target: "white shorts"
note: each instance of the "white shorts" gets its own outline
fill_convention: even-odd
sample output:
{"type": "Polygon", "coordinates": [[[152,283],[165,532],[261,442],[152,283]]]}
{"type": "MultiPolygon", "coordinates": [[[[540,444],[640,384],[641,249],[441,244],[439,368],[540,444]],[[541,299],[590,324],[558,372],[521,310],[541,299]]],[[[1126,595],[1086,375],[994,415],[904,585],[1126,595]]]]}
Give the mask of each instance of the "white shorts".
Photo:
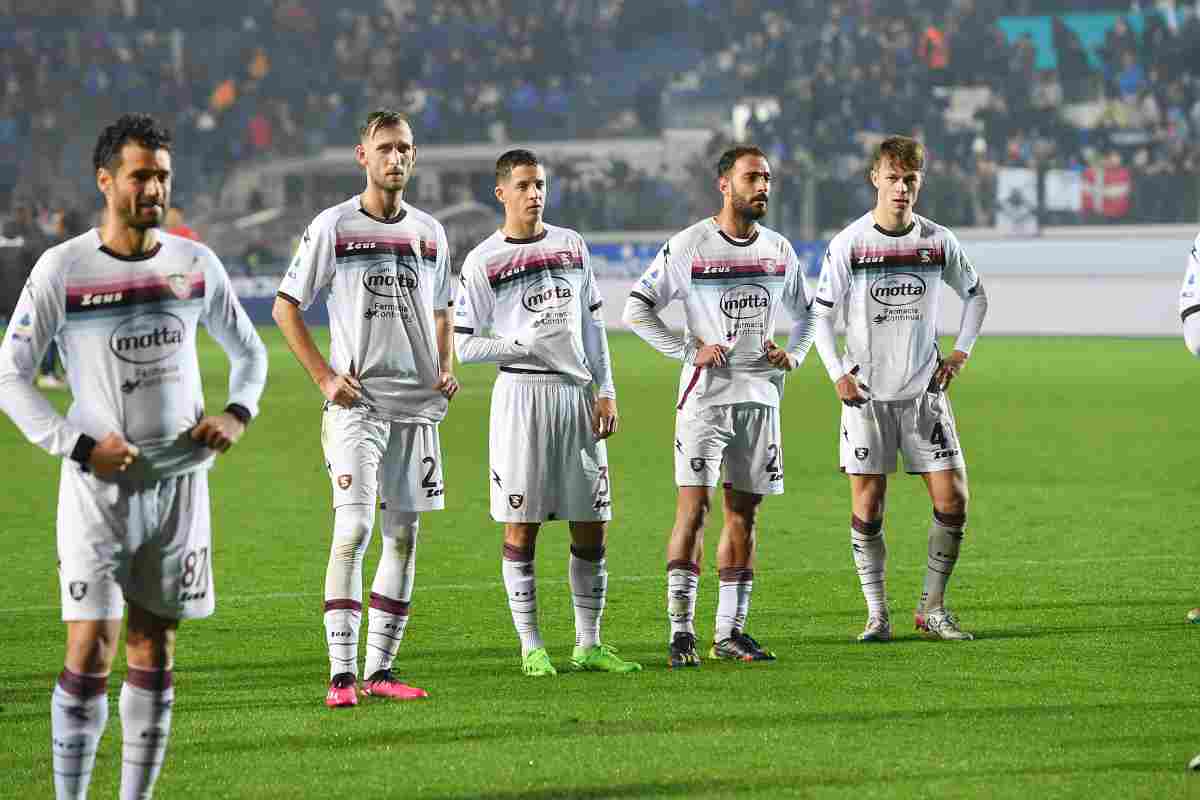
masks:
{"type": "Polygon", "coordinates": [[[784,467],[779,416],[777,407],[745,404],[741,405],[721,405],[677,412],[674,454],[676,486],[698,486],[715,487],[723,474],[725,487],[744,492],[762,495],[781,495],[784,490],[784,467]]]}
{"type": "Polygon", "coordinates": [[[322,421],[322,443],[333,492],[333,508],[353,504],[374,505],[378,497],[381,509],[406,512],[439,511],[444,508],[444,490],[439,436],[436,424],[391,422],[372,415],[358,407],[348,409],[328,403],[322,421]]]}
{"type": "Polygon", "coordinates": [[[593,396],[590,387],[581,387],[558,375],[522,374],[501,371],[492,394],[489,434],[491,516],[498,522],[537,523],[554,520],[592,522],[612,519],[612,496],[605,441],[596,438],[592,430],[593,396]]]}
{"type": "Polygon", "coordinates": [[[57,519],[57,541],[63,621],[121,619],[126,601],[158,616],[176,620],[208,617],[214,612],[215,599],[211,562],[211,532],[207,471],[202,469],[156,481],[130,485],[101,481],[82,471],[74,462],[65,458],[61,471],[57,519]]]}
{"type": "Polygon", "coordinates": [[[839,436],[841,469],[848,474],[890,474],[897,470],[897,453],[901,452],[907,473],[916,474],[966,468],[965,462],[949,398],[944,392],[923,392],[919,397],[896,401],[870,401],[857,408],[843,405],[839,436]]]}

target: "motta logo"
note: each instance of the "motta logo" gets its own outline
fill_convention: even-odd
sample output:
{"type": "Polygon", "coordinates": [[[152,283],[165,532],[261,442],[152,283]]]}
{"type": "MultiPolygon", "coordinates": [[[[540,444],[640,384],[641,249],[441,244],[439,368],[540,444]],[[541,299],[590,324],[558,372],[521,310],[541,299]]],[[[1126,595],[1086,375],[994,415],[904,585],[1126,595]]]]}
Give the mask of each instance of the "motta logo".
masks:
{"type": "Polygon", "coordinates": [[[362,282],[367,291],[374,295],[391,299],[399,299],[404,295],[415,291],[419,284],[417,272],[407,265],[390,260],[377,262],[364,271],[362,282]]]}
{"type": "Polygon", "coordinates": [[[720,307],[723,314],[730,319],[741,321],[754,319],[764,316],[770,307],[771,297],[769,291],[757,284],[741,284],[726,291],[722,296],[720,302],[720,307]]]}
{"type": "Polygon", "coordinates": [[[125,320],[110,335],[110,349],[116,357],[128,363],[147,364],[163,361],[177,354],[183,345],[186,326],[181,318],[166,312],[146,312],[125,320]]]}
{"type": "Polygon", "coordinates": [[[927,287],[924,279],[914,273],[894,273],[879,278],[873,282],[870,288],[870,295],[876,301],[884,305],[896,307],[910,305],[920,301],[926,295],[927,287]]]}
{"type": "Polygon", "coordinates": [[[553,310],[565,307],[570,303],[574,295],[570,282],[560,277],[552,276],[551,280],[539,282],[526,290],[522,299],[522,304],[525,309],[531,312],[537,312],[553,310]]]}

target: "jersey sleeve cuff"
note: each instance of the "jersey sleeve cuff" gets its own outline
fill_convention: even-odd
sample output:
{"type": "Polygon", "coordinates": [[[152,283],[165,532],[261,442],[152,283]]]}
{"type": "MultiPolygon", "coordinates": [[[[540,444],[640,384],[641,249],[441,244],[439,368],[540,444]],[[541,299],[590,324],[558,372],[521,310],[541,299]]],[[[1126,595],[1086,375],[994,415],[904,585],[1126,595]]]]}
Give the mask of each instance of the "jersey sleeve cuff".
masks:
{"type": "Polygon", "coordinates": [[[298,307],[301,307],[301,302],[297,299],[286,293],[282,291],[278,291],[276,296],[298,307]]]}
{"type": "Polygon", "coordinates": [[[231,403],[223,410],[233,416],[241,422],[244,426],[248,425],[252,418],[251,412],[245,407],[237,403],[231,403]]]}
{"type": "Polygon", "coordinates": [[[86,434],[80,434],[70,454],[70,458],[80,464],[83,469],[87,471],[91,455],[97,444],[95,439],[86,434]]]}

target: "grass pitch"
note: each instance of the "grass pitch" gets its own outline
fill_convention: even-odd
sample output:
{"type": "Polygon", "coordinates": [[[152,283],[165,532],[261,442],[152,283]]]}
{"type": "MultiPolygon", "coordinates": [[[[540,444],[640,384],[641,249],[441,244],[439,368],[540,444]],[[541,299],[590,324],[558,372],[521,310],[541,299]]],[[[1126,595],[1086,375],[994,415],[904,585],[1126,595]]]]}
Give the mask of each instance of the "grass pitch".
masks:
{"type": "MultiPolygon", "coordinates": [[[[923,578],[929,504],[919,479],[898,474],[892,482],[887,519],[890,591],[899,640],[879,647],[854,643],[865,616],[848,546],[848,488],[836,469],[837,401],[815,355],[790,379],[784,405],[787,494],[764,502],[750,631],[780,656],[774,665],[704,664],[699,670],[666,670],[664,545],[675,507],[671,463],[673,401],[679,368],[628,334],[612,335],[622,428],[610,445],[615,507],[609,550],[610,593],[603,638],[647,668],[628,677],[590,674],[524,679],[500,577],[500,532],[487,514],[486,425],[492,368],[459,368],[463,389],[442,428],[448,511],[424,515],[412,620],[396,666],[405,679],[431,691],[426,702],[395,703],[367,698],[357,709],[330,711],[322,703],[328,677],[320,608],[332,513],[319,444],[319,396],[273,329],[264,329],[272,370],[260,420],[212,473],[218,606],[215,617],[182,627],[176,665],[177,707],[158,798],[390,798],[883,797],[1200,797],[1200,776],[1184,770],[1200,746],[1200,701],[1195,692],[1200,627],[1185,624],[1185,611],[1200,603],[1196,561],[1200,369],[1176,340],[984,338],[952,394],[970,467],[972,498],[967,539],[947,597],[977,642],[925,643],[906,626],[923,578]]],[[[0,421],[0,450],[5,458],[0,545],[0,798],[52,797],[48,699],[64,650],[55,572],[54,518],[58,464],[26,443],[7,419],[0,421]]],[[[537,561],[543,630],[552,656],[564,666],[573,640],[564,523],[544,528],[537,561]]],[[[125,666],[120,656],[110,686],[111,715],[93,779],[92,797],[116,796],[120,755],[116,695],[125,666]]],[[[716,512],[711,518],[697,617],[706,648],[715,604],[716,512]]],[[[210,409],[223,404],[228,367],[216,346],[205,339],[202,357],[210,409]]],[[[372,576],[378,545],[372,542],[365,573],[372,576]]]]}

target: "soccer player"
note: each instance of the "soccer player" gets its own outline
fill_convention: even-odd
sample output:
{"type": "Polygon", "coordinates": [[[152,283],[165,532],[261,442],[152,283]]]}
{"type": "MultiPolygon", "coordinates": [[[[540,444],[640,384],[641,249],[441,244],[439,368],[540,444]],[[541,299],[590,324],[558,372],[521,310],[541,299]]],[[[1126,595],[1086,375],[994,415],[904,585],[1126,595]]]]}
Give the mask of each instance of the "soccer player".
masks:
{"type": "Polygon", "coordinates": [[[444,508],[442,465],[438,428],[458,387],[453,371],[449,252],[444,227],[431,216],[405,202],[402,195],[415,165],[416,151],[411,124],[398,111],[373,111],[362,125],[355,155],[367,178],[365,191],[318,214],[306,230],[274,302],[273,316],[292,351],[325,398],[321,439],[332,485],[334,526],[325,584],[324,617],[331,679],[325,702],[331,708],[357,705],[358,646],[362,604],[362,561],[373,531],[377,497],[381,513],[382,553],[371,590],[363,694],[396,699],[426,698],[427,692],[399,681],[391,669],[409,619],[420,513],[444,508]],[[332,358],[327,362],[315,344],[301,314],[327,286],[332,358]]]}
{"type": "Polygon", "coordinates": [[[925,151],[921,142],[896,135],[885,140],[876,148],[869,177],[878,194],[875,208],[840,232],[831,242],[824,259],[813,306],[818,351],[843,404],[839,439],[841,468],[849,477],[852,499],[851,542],[854,561],[868,608],[868,622],[858,640],[869,642],[890,641],[892,633],[885,583],[886,551],[883,522],[888,475],[896,471],[898,451],[903,457],[906,471],[923,476],[933,505],[924,588],[915,615],[916,627],[931,639],[972,640],[945,606],[943,595],[959,554],[966,523],[968,495],[966,464],[946,389],[966,363],[987,311],[987,298],[978,274],[951,231],[913,212],[924,178],[925,151]],[[942,281],[955,290],[964,301],[960,330],[953,352],[941,358],[935,336],[942,281]],[[847,321],[846,353],[839,359],[834,339],[833,314],[844,307],[847,321]]]}
{"type": "Polygon", "coordinates": [[[169,205],[172,174],[171,136],[148,115],[125,115],[102,131],[93,153],[97,184],[106,201],[103,225],[51,248],[37,261],[0,347],[0,406],[29,440],[62,460],[56,531],[63,619],[67,627],[66,658],[51,699],[53,771],[57,798],[85,798],[108,713],[107,685],[127,604],[127,672],[118,703],[123,737],[121,799],[150,798],[164,759],[174,703],[172,668],[179,620],[207,617],[215,610],[207,472],[216,457],[238,442],[257,410],[267,373],[267,352],[234,293],[222,264],[207,246],[158,231],[169,205]],[[204,324],[231,360],[229,399],[221,414],[206,415],[195,343],[197,326],[204,324]],[[63,418],[31,384],[38,362],[53,338],[69,356],[64,365],[74,401],[63,418]]]}
{"type": "Polygon", "coordinates": [[[770,165],[764,153],[754,146],[740,146],[724,151],[717,165],[717,185],[724,199],[720,212],[672,236],[634,287],[623,311],[626,323],[660,353],[683,362],[676,407],[674,466],[678,490],[676,518],[667,547],[668,615],[670,622],[669,666],[697,666],[694,614],[703,550],[703,528],[710,505],[710,492],[724,473],[724,521],[717,549],[718,601],[711,657],[745,662],[775,660],[775,656],[746,633],[755,566],[757,512],[764,495],[782,494],[784,470],[779,408],[786,374],[801,364],[812,341],[806,289],[801,266],[788,239],[758,223],[766,213],[771,189],[770,165]],[[676,298],[683,303],[687,324],[682,336],[670,331],[660,317],[661,310],[676,298]],[[786,308],[795,323],[787,349],[779,348],[772,340],[780,307],[786,308]]]}
{"type": "Polygon", "coordinates": [[[610,474],[604,440],[617,431],[618,417],[605,325],[586,243],[576,231],[547,224],[542,220],[547,192],[546,170],[532,151],[511,149],[497,160],[495,196],[504,208],[504,226],[473,249],[464,262],[455,323],[456,348],[461,362],[498,362],[499,373],[492,396],[489,440],[491,516],[504,525],[502,572],[514,624],[521,642],[523,673],[534,677],[557,674],[538,629],[534,552],[541,523],[567,519],[571,537],[569,577],[574,603],[576,638],[570,669],[622,673],[640,670],[640,664],[622,659],[600,640],[600,622],[607,596],[606,527],[612,515],[610,474]]]}
{"type": "Polygon", "coordinates": [[[1187,270],[1180,293],[1179,308],[1184,331],[1185,344],[1194,356],[1200,357],[1200,235],[1197,235],[1189,256],[1187,270]]]}

